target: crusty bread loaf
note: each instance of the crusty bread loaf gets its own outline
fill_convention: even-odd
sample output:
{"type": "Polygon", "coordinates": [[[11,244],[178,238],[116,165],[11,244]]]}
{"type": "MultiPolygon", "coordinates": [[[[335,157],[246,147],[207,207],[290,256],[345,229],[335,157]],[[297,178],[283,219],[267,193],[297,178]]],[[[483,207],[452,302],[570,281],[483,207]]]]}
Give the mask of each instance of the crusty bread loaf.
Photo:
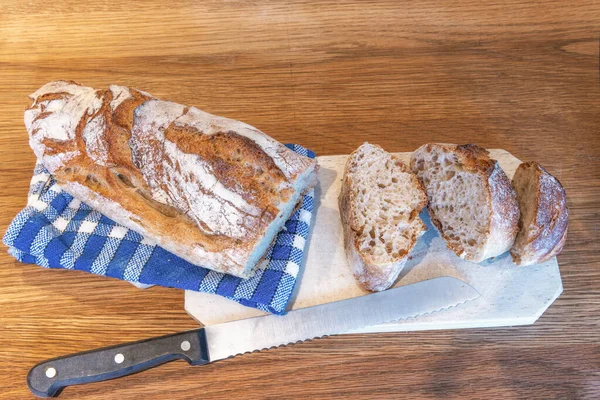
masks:
{"type": "Polygon", "coordinates": [[[530,265],[544,262],[560,253],[566,241],[568,222],[568,210],[565,191],[560,182],[536,162],[521,163],[516,171],[512,181],[516,192],[520,210],[519,233],[511,250],[511,254],[515,263],[519,265],[530,265]]]}
{"type": "Polygon", "coordinates": [[[508,178],[495,160],[490,159],[488,151],[475,145],[435,144],[425,144],[415,151],[411,158],[411,168],[422,182],[428,197],[431,220],[440,232],[448,247],[460,257],[473,262],[477,262],[502,254],[511,248],[518,230],[519,210],[515,193],[508,178]]]}
{"type": "Polygon", "coordinates": [[[426,204],[426,195],[416,177],[405,164],[395,156],[384,151],[381,147],[365,143],[350,155],[346,165],[339,200],[339,207],[342,221],[346,254],[355,278],[362,288],[372,291],[385,290],[394,283],[405,264],[409,253],[414,246],[417,239],[426,229],[425,225],[418,216],[426,204]]]}
{"type": "Polygon", "coordinates": [[[147,93],[131,88],[111,85],[108,89],[96,90],[73,82],[57,81],[46,84],[31,95],[32,103],[25,113],[25,124],[30,136],[30,144],[37,156],[65,190],[110,218],[135,231],[191,263],[241,277],[247,277],[306,191],[316,183],[317,162],[294,152],[255,128],[240,122],[208,114],[195,108],[156,99],[147,93]]]}

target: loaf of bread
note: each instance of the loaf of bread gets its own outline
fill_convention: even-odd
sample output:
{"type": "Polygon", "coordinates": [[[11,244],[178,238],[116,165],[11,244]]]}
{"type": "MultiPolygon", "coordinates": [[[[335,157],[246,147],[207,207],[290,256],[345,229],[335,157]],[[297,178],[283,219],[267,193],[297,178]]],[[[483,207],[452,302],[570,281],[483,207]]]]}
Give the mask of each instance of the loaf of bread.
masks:
{"type": "Polygon", "coordinates": [[[515,189],[520,209],[520,219],[519,223],[520,229],[511,252],[514,262],[519,265],[530,265],[544,262],[560,253],[566,241],[568,222],[568,210],[565,191],[560,182],[536,162],[521,163],[513,178],[513,185],[515,189]]]}
{"type": "Polygon", "coordinates": [[[427,203],[426,195],[419,181],[406,165],[395,156],[384,151],[381,147],[365,143],[350,155],[345,168],[339,200],[339,207],[342,221],[346,254],[355,279],[362,288],[372,291],[385,290],[393,284],[406,263],[409,254],[419,236],[427,230],[418,215],[427,203]]]}
{"type": "Polygon", "coordinates": [[[436,144],[425,144],[415,151],[411,158],[411,168],[423,184],[428,197],[431,220],[440,232],[448,247],[458,256],[472,262],[479,262],[488,258],[497,256],[509,250],[512,246],[518,231],[519,211],[516,195],[508,178],[495,160],[490,159],[488,151],[475,145],[436,144]]]}
{"type": "Polygon", "coordinates": [[[241,122],[208,114],[195,108],[156,99],[149,94],[132,88],[112,85],[105,89],[97,90],[68,81],[57,81],[46,84],[30,96],[32,102],[25,113],[25,123],[34,152],[64,190],[119,223],[133,230],[178,256],[194,264],[240,277],[248,277],[305,192],[315,185],[317,166],[315,161],[297,154],[257,129],[241,122]]]}

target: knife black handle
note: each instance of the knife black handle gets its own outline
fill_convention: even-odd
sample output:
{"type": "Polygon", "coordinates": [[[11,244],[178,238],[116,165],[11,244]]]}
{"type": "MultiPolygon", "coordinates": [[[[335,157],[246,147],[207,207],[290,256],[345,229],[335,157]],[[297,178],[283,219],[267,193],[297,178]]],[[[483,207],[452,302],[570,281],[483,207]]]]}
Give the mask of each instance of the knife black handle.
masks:
{"type": "Polygon", "coordinates": [[[32,393],[39,397],[53,397],[59,395],[62,390],[68,386],[108,380],[136,373],[178,359],[183,359],[193,365],[201,365],[210,362],[204,328],[195,330],[109,347],[74,354],[45,361],[38,364],[31,369],[27,377],[27,383],[32,393]]]}

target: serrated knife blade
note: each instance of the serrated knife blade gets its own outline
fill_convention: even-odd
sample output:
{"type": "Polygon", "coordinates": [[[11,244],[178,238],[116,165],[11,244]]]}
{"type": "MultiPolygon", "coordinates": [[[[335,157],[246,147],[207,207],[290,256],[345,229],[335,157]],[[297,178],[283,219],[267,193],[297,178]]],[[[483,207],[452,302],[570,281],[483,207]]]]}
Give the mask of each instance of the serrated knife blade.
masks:
{"type": "Polygon", "coordinates": [[[359,297],[306,308],[293,311],[284,316],[270,315],[225,323],[205,327],[210,362],[253,351],[261,350],[335,334],[339,334],[369,326],[410,318],[456,306],[462,303],[479,297],[479,293],[469,285],[453,277],[441,277],[359,297]]]}
{"type": "Polygon", "coordinates": [[[452,277],[441,277],[381,292],[293,311],[284,316],[271,315],[224,323],[194,330],[61,357],[39,363],[30,370],[27,379],[30,390],[38,397],[51,397],[57,395],[65,386],[101,381],[132,374],[177,359],[183,359],[193,365],[201,365],[245,353],[352,331],[369,326],[415,317],[456,306],[479,297],[479,293],[468,284],[452,277]]]}

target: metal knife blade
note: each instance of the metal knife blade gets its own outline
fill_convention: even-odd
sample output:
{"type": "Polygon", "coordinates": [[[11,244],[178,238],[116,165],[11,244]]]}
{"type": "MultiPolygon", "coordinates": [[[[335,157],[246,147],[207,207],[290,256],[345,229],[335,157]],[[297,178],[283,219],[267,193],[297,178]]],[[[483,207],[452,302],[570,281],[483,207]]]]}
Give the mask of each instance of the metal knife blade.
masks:
{"type": "Polygon", "coordinates": [[[442,277],[360,297],[293,311],[284,316],[272,315],[230,322],[179,333],[61,357],[39,363],[31,369],[27,377],[28,386],[34,395],[41,397],[51,397],[57,395],[67,386],[102,381],[136,373],[173,360],[182,359],[193,365],[200,365],[245,353],[335,334],[339,334],[369,326],[413,317],[446,309],[477,298],[480,294],[466,283],[452,277],[442,277]]]}
{"type": "Polygon", "coordinates": [[[205,327],[210,362],[245,353],[335,334],[339,334],[369,326],[410,318],[452,307],[479,297],[479,293],[468,284],[452,277],[441,277],[425,281],[359,297],[306,308],[293,311],[284,316],[270,315],[225,323],[205,327]]]}

